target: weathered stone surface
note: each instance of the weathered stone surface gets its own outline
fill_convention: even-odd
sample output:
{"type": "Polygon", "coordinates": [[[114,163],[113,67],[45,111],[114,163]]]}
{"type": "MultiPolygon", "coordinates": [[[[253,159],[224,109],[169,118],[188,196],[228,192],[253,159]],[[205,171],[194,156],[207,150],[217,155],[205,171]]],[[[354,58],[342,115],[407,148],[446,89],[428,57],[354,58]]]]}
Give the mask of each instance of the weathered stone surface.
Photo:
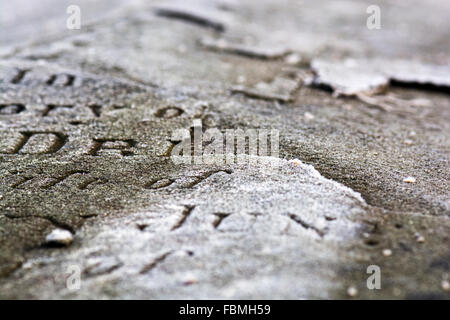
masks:
{"type": "Polygon", "coordinates": [[[397,60],[392,61],[380,59],[362,60],[348,59],[344,61],[328,61],[316,60],[312,61],[311,66],[316,74],[315,84],[319,86],[327,86],[331,87],[335,95],[350,95],[383,93],[391,82],[398,84],[434,87],[436,89],[450,91],[450,69],[448,66],[428,65],[411,61],[397,60]]]}
{"type": "Polygon", "coordinates": [[[55,34],[30,44],[25,28],[17,29],[14,38],[0,33],[4,46],[0,51],[0,298],[292,298],[391,298],[450,297],[443,284],[449,272],[450,227],[449,166],[450,100],[444,87],[449,79],[444,71],[439,88],[422,85],[405,87],[391,82],[376,96],[336,97],[309,82],[313,74],[309,61],[336,61],[337,66],[349,58],[375,65],[395,58],[410,61],[395,72],[400,83],[415,79],[411,60],[418,69],[448,64],[448,8],[448,1],[437,1],[432,5],[414,0],[406,7],[393,1],[383,1],[383,29],[370,31],[365,28],[367,2],[362,1],[266,2],[205,1],[181,2],[137,1],[105,10],[82,3],[82,10],[99,14],[96,22],[87,23],[80,31],[67,30],[56,12],[48,24],[55,27],[55,34]],[[177,165],[168,156],[176,143],[171,136],[176,129],[189,129],[195,120],[206,129],[267,129],[280,131],[280,158],[249,157],[249,164],[177,165]],[[57,227],[75,234],[70,247],[54,248],[45,246],[45,237],[57,227]],[[378,265],[382,271],[382,290],[367,290],[367,266],[378,265]],[[71,291],[66,282],[74,267],[81,272],[81,289],[71,291]],[[418,17],[433,13],[433,19],[417,26],[418,17]],[[302,59],[287,59],[287,54],[297,55],[302,59]],[[398,32],[403,22],[409,27],[398,32]]]}

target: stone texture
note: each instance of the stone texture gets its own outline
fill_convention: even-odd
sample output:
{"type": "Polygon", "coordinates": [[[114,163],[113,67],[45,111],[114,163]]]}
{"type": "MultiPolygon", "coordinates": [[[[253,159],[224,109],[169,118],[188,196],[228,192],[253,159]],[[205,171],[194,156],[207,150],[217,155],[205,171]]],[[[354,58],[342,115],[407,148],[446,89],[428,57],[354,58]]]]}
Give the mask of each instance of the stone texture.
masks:
{"type": "Polygon", "coordinates": [[[95,18],[77,31],[65,29],[65,9],[39,13],[27,26],[18,28],[18,17],[3,25],[0,67],[0,298],[449,298],[443,284],[449,272],[449,144],[450,102],[445,84],[449,81],[443,65],[449,64],[447,0],[433,3],[382,1],[382,30],[366,30],[366,1],[276,1],[205,1],[179,2],[135,1],[109,6],[100,1],[98,7],[82,2],[82,11],[95,18]],[[204,129],[274,129],[280,132],[280,158],[249,157],[249,164],[197,165],[176,165],[168,155],[176,142],[171,139],[174,130],[191,127],[196,119],[204,129]],[[381,61],[409,61],[396,71],[400,83],[390,82],[375,96],[338,97],[314,83],[314,61],[333,61],[332,66],[344,65],[347,58],[378,66],[381,61]],[[441,83],[404,85],[414,76],[411,64],[422,70],[433,64],[441,83]],[[44,238],[57,227],[75,234],[70,247],[48,248],[44,238]],[[382,271],[382,290],[367,290],[367,266],[378,265],[382,271]],[[81,271],[81,289],[72,291],[65,284],[74,265],[81,271]],[[24,32],[46,18],[54,32],[45,36],[24,32]],[[422,20],[424,14],[433,15],[433,20],[422,20]],[[404,182],[407,177],[415,177],[415,183],[404,182]],[[288,55],[302,57],[293,61],[288,55]]]}

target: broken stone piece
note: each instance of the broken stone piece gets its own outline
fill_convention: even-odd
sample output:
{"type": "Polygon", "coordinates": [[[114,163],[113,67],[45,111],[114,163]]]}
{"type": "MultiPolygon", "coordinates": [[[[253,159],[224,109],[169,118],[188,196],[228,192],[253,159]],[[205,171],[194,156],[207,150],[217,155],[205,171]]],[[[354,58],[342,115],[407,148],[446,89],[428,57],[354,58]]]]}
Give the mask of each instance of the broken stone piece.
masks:
{"type": "Polygon", "coordinates": [[[70,245],[73,239],[72,233],[70,231],[62,229],[54,229],[51,233],[47,235],[45,240],[47,245],[66,246],[70,245]]]}
{"type": "Polygon", "coordinates": [[[404,179],[403,182],[408,183],[415,183],[416,181],[417,180],[413,177],[408,177],[404,179]]]}
{"type": "Polygon", "coordinates": [[[248,97],[257,99],[268,100],[283,102],[288,102],[292,100],[292,95],[296,90],[299,86],[299,80],[295,80],[282,77],[277,77],[270,83],[261,82],[257,84],[253,87],[249,88],[242,86],[236,86],[231,89],[232,93],[240,93],[245,95],[248,97]]]}
{"type": "Polygon", "coordinates": [[[325,61],[316,59],[311,62],[311,67],[316,74],[313,84],[317,86],[329,87],[336,96],[343,95],[349,96],[350,95],[364,94],[371,95],[382,92],[388,84],[389,80],[386,76],[352,60],[349,60],[343,63],[325,61]]]}
{"type": "Polygon", "coordinates": [[[347,293],[350,297],[354,297],[358,295],[358,291],[356,287],[352,286],[351,286],[347,289],[347,293]]]}
{"type": "MultiPolygon", "coordinates": [[[[292,52],[282,48],[272,48],[257,46],[251,46],[243,44],[235,44],[228,41],[224,39],[202,39],[200,41],[200,45],[209,50],[219,52],[233,54],[256,59],[266,60],[270,60],[279,59],[285,57],[292,52]]],[[[300,57],[296,57],[297,58],[300,62],[300,57]]],[[[290,59],[294,59],[293,55],[290,59]]]]}
{"type": "Polygon", "coordinates": [[[444,280],[441,282],[441,286],[444,291],[450,291],[450,282],[448,280],[444,280]]]}
{"type": "Polygon", "coordinates": [[[336,96],[343,95],[355,95],[362,94],[371,95],[378,94],[384,91],[388,85],[393,83],[403,85],[433,86],[437,88],[450,88],[450,68],[446,66],[431,65],[415,61],[374,59],[373,60],[363,59],[349,59],[342,61],[328,61],[320,59],[316,59],[311,62],[311,67],[316,75],[313,84],[317,86],[322,86],[331,89],[336,96]]]}

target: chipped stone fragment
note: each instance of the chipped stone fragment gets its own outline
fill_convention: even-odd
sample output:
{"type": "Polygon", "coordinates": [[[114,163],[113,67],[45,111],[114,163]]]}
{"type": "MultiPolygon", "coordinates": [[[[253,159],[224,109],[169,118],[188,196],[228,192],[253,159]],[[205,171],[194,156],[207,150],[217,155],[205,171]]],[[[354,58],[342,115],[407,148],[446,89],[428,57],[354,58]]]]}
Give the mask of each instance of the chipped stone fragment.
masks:
{"type": "Polygon", "coordinates": [[[312,61],[311,66],[316,75],[314,81],[314,85],[321,86],[330,87],[336,96],[343,95],[354,95],[364,93],[370,95],[382,92],[388,84],[389,81],[387,77],[375,71],[366,70],[364,65],[359,64],[353,61],[348,63],[330,62],[318,59],[312,61]]]}
{"type": "Polygon", "coordinates": [[[70,245],[73,239],[72,233],[70,231],[62,229],[54,229],[51,233],[47,235],[45,240],[47,245],[66,246],[70,245]]]}
{"type": "MultiPolygon", "coordinates": [[[[378,94],[384,92],[387,86],[391,84],[406,85],[432,86],[444,89],[450,87],[450,67],[433,65],[412,61],[401,60],[367,59],[349,59],[342,61],[329,61],[318,59],[311,61],[311,68],[315,72],[316,76],[314,84],[318,86],[322,86],[330,88],[336,96],[342,95],[347,96],[360,94],[371,95],[378,94]]],[[[425,99],[415,99],[408,103],[414,106],[429,106],[430,102],[425,99]]]]}
{"type": "Polygon", "coordinates": [[[294,160],[291,160],[288,162],[294,165],[301,165],[302,163],[301,161],[297,159],[292,159],[294,160]]]}
{"type": "Polygon", "coordinates": [[[356,287],[355,286],[351,286],[347,289],[347,293],[350,297],[354,297],[358,295],[358,291],[356,287]]]}
{"type": "Polygon", "coordinates": [[[284,61],[288,64],[295,65],[300,64],[298,63],[302,62],[302,58],[300,54],[296,53],[291,53],[286,56],[285,57],[284,61]]]}
{"type": "Polygon", "coordinates": [[[406,177],[403,181],[403,182],[408,183],[414,183],[416,182],[416,178],[415,178],[411,176],[410,177],[406,177]]]}
{"type": "Polygon", "coordinates": [[[403,84],[432,85],[439,87],[450,87],[450,66],[433,65],[411,60],[388,60],[378,59],[378,61],[374,61],[374,65],[377,66],[378,70],[387,76],[393,81],[403,84]]]}
{"type": "Polygon", "coordinates": [[[315,118],[314,115],[308,112],[305,112],[304,116],[305,120],[313,120],[315,118]]]}
{"type": "Polygon", "coordinates": [[[425,241],[425,239],[421,234],[417,233],[415,235],[416,241],[420,243],[424,243],[425,241]]]}
{"type": "Polygon", "coordinates": [[[441,285],[442,289],[445,291],[450,291],[450,282],[447,280],[442,280],[441,285]]]}

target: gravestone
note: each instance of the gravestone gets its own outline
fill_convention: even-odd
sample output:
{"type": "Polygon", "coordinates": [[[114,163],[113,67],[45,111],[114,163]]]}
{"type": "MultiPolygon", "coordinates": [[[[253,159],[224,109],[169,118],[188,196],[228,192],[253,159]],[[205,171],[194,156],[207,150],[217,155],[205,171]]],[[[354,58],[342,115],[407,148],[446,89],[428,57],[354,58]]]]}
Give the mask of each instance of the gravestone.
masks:
{"type": "MultiPolygon", "coordinates": [[[[407,298],[428,297],[449,298],[441,283],[448,273],[449,195],[449,145],[450,101],[447,87],[390,85],[382,95],[388,101],[389,110],[353,97],[337,97],[309,80],[315,76],[308,60],[322,58],[340,62],[349,57],[386,59],[404,58],[416,44],[406,36],[387,29],[383,41],[364,27],[365,8],[342,3],[347,27],[333,24],[338,17],[336,10],[321,11],[322,1],[300,5],[294,0],[282,5],[267,1],[235,2],[197,1],[189,6],[182,2],[135,1],[133,5],[123,2],[102,19],[84,23],[80,30],[61,29],[38,42],[19,44],[14,40],[0,51],[0,99],[0,298],[350,298],[348,288],[357,288],[359,298],[407,298]],[[244,155],[244,163],[175,163],[170,156],[179,141],[171,138],[179,128],[190,132],[194,123],[200,123],[202,130],[277,130],[280,139],[279,158],[244,155]],[[46,236],[56,229],[66,229],[74,235],[71,245],[55,248],[45,243],[46,236]],[[370,290],[366,285],[368,266],[379,265],[382,275],[382,290],[370,290]],[[73,290],[66,284],[73,270],[80,270],[81,288],[73,290]],[[413,103],[419,99],[430,102],[424,106],[413,103]],[[404,182],[411,175],[416,183],[404,182]],[[293,52],[302,58],[292,60],[293,52]],[[383,43],[392,44],[390,52],[383,43]]],[[[411,22],[426,12],[434,14],[443,27],[431,35],[410,24],[418,39],[430,37],[431,48],[417,49],[414,57],[436,65],[448,60],[446,44],[437,40],[447,38],[449,29],[444,0],[438,8],[416,1],[414,9],[400,12],[411,22]]],[[[385,27],[393,28],[393,16],[386,16],[385,27]]],[[[83,3],[81,11],[99,10],[83,3]]],[[[394,1],[384,1],[395,10],[394,1]]]]}

